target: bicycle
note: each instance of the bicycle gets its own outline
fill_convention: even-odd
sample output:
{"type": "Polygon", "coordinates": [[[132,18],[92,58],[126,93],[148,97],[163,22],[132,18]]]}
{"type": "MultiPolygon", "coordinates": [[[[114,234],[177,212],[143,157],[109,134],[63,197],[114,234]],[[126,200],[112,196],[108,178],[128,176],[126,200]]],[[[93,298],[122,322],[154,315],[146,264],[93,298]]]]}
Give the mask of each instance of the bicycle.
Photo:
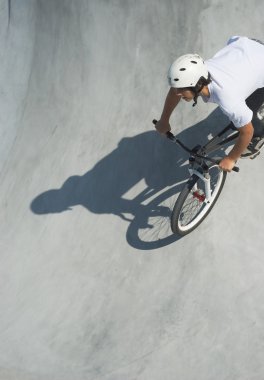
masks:
{"type": "MultiPolygon", "coordinates": [[[[229,143],[233,141],[238,137],[239,133],[232,123],[231,123],[215,136],[210,139],[204,146],[198,145],[191,149],[184,144],[174,135],[170,132],[166,133],[167,138],[181,147],[190,154],[189,161],[189,168],[190,176],[184,187],[181,191],[175,203],[171,213],[170,220],[171,229],[173,233],[183,236],[187,235],[200,225],[212,209],[220,195],[226,180],[227,172],[223,171],[218,165],[221,159],[218,157],[209,157],[209,154],[218,150],[229,143]],[[227,137],[222,137],[231,130],[235,133],[229,133],[227,137]]],[[[232,171],[238,172],[239,168],[235,166],[232,171]]],[[[157,120],[152,120],[154,125],[157,123],[157,120]]]]}

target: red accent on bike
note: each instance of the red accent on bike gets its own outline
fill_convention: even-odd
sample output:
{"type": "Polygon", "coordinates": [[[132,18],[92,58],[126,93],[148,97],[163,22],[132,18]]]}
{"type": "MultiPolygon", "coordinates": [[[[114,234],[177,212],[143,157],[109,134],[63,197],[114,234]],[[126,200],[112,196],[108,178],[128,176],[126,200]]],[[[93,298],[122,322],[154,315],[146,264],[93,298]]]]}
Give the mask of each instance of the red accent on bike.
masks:
{"type": "Polygon", "coordinates": [[[193,193],[193,197],[198,199],[200,202],[204,202],[205,198],[205,194],[200,194],[198,193],[200,192],[196,191],[194,192],[193,193]]]}

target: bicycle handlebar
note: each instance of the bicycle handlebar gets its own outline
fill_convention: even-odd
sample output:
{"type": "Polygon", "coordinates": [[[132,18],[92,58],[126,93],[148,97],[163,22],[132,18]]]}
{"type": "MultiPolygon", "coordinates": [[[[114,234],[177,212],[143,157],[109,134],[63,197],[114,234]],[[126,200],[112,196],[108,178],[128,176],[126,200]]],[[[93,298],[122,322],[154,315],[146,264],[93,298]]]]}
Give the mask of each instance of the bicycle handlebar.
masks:
{"type": "MultiPolygon", "coordinates": [[[[205,157],[201,155],[198,154],[191,149],[187,147],[178,139],[177,139],[175,135],[169,131],[167,132],[166,133],[166,137],[175,143],[178,143],[183,149],[199,158],[202,158],[207,160],[218,165],[219,163],[220,162],[209,157],[205,157]]],[[[234,166],[232,170],[236,172],[239,172],[239,168],[236,166],[234,166]]],[[[153,122],[154,126],[155,125],[157,124],[157,120],[154,119],[153,122]]]]}

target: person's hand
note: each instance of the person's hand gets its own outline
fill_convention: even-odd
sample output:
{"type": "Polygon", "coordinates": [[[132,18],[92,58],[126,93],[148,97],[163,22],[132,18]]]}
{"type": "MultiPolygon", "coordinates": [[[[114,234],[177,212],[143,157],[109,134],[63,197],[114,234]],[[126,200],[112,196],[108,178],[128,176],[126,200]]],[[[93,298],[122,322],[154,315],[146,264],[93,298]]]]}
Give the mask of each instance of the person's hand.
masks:
{"type": "Polygon", "coordinates": [[[219,166],[223,171],[231,172],[233,168],[235,165],[236,161],[235,161],[227,156],[225,157],[220,161],[219,166]]]}
{"type": "Polygon", "coordinates": [[[159,120],[155,125],[156,130],[160,133],[163,134],[167,134],[165,133],[171,131],[171,128],[169,123],[167,122],[165,122],[161,120],[159,120]]]}

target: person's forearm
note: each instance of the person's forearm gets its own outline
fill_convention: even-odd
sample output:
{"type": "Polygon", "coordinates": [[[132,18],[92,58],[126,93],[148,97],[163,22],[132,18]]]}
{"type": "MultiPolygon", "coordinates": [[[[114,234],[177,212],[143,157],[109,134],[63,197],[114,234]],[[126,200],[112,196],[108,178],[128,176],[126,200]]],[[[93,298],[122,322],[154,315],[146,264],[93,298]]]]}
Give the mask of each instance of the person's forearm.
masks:
{"type": "Polygon", "coordinates": [[[240,133],[237,141],[232,150],[229,152],[228,157],[235,161],[237,161],[241,155],[244,150],[246,149],[250,142],[253,136],[254,129],[251,123],[250,122],[247,126],[243,127],[243,129],[240,133]]]}
{"type": "Polygon", "coordinates": [[[179,102],[181,98],[181,96],[178,96],[172,88],[171,87],[167,95],[164,106],[163,111],[161,116],[161,120],[168,122],[173,111],[179,102]]]}

